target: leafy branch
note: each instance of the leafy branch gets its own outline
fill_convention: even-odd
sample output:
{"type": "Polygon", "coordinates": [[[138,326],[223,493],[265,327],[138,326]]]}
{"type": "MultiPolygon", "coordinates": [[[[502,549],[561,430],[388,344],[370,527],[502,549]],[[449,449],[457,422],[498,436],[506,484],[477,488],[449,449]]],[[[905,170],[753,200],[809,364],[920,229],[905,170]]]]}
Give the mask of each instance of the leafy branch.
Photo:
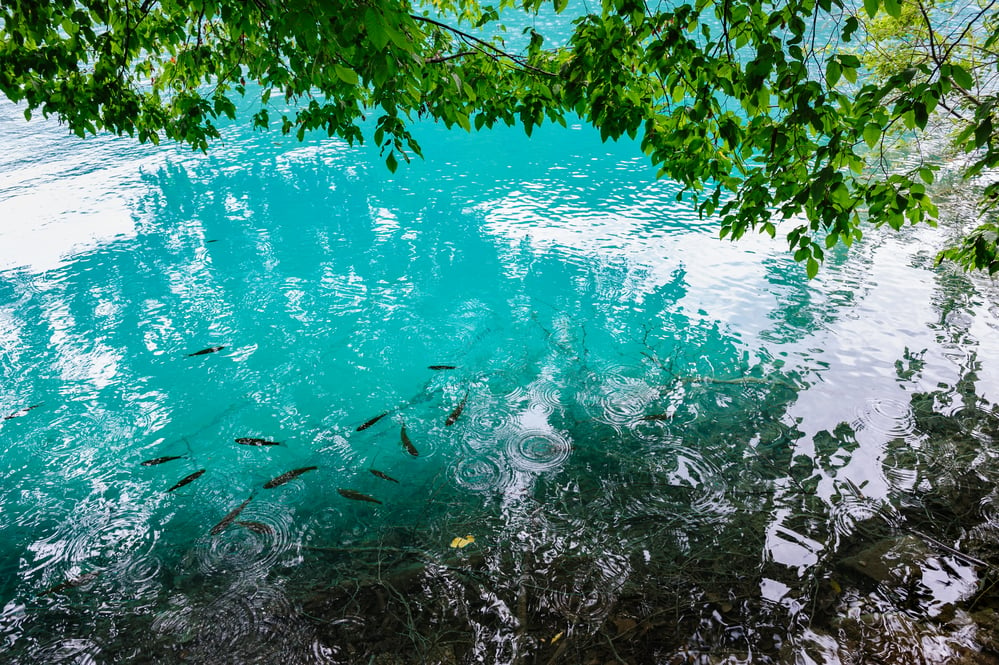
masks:
{"type": "MultiPolygon", "coordinates": [[[[432,18],[414,14],[409,14],[410,18],[417,21],[430,24],[443,29],[455,35],[464,43],[479,52],[496,59],[506,59],[515,64],[518,68],[538,74],[550,77],[558,77],[556,73],[550,72],[531,65],[522,57],[506,51],[489,42],[454,27],[432,18]]],[[[460,54],[454,57],[464,56],[468,54],[460,54]]],[[[432,57],[428,62],[434,62],[432,57]]],[[[441,62],[438,58],[436,62],[441,62]]]]}

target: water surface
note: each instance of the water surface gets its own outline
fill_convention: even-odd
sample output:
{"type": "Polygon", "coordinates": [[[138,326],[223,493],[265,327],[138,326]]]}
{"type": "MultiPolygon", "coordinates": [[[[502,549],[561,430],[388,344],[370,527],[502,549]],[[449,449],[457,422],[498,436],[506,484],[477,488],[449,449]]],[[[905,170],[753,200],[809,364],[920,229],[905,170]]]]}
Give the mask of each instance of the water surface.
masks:
{"type": "Polygon", "coordinates": [[[950,662],[989,647],[996,542],[997,314],[995,286],[932,264],[939,234],[929,229],[869,240],[831,260],[811,283],[777,243],[755,237],[736,244],[718,241],[714,220],[699,220],[671,182],[657,181],[634,143],[604,144],[582,125],[544,128],[529,140],[513,129],[470,136],[420,125],[426,158],[389,175],[376,151],[316,137],[299,142],[231,127],[209,156],[104,137],[79,142],[53,124],[23,122],[16,106],[0,105],[5,154],[0,167],[0,435],[0,635],[14,663],[378,663],[783,662],[950,662]],[[312,466],[274,488],[267,481],[312,466]]]}

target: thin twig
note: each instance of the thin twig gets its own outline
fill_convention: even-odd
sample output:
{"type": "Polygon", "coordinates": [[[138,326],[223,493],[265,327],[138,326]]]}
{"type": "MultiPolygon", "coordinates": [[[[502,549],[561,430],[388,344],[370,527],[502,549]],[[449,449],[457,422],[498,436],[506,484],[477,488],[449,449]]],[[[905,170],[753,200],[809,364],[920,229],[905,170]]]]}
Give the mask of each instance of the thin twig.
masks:
{"type": "Polygon", "coordinates": [[[489,42],[479,38],[444,23],[431,18],[414,14],[408,15],[414,20],[431,24],[448,31],[457,36],[467,43],[472,42],[476,43],[500,56],[508,59],[523,69],[547,76],[552,77],[557,77],[557,74],[535,67],[529,64],[521,57],[508,52],[500,48],[489,42]]]}

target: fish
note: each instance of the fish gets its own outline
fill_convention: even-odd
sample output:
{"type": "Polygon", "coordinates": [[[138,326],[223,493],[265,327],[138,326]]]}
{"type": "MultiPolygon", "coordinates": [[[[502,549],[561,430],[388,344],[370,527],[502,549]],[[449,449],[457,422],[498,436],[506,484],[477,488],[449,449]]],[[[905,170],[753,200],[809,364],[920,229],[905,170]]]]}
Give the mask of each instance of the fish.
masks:
{"type": "Polygon", "coordinates": [[[223,531],[236,519],[253,497],[252,495],[236,508],[231,511],[217,524],[210,530],[210,535],[217,535],[223,531]]]}
{"type": "Polygon", "coordinates": [[[641,420],[648,421],[665,421],[673,419],[673,414],[662,413],[660,414],[651,414],[643,416],[641,420]]]}
{"type": "Polygon", "coordinates": [[[357,427],[356,431],[360,432],[367,429],[375,424],[390,412],[384,412],[368,420],[358,427],[357,427]]]}
{"type": "Polygon", "coordinates": [[[191,353],[187,354],[188,357],[204,355],[211,354],[226,348],[225,346],[213,346],[215,347],[210,347],[191,353]]]}
{"type": "Polygon", "coordinates": [[[866,500],[866,497],[858,486],[849,478],[845,478],[846,483],[851,491],[856,495],[858,499],[866,500]]]}
{"type": "Polygon", "coordinates": [[[184,458],[184,456],[165,456],[161,457],[152,459],[141,462],[141,466],[151,466],[161,464],[166,462],[184,458]]]}
{"type": "Polygon", "coordinates": [[[273,446],[280,445],[280,442],[271,441],[259,438],[247,437],[243,437],[241,438],[236,438],[235,442],[240,445],[259,446],[273,446]]]}
{"type": "Polygon", "coordinates": [[[374,469],[369,469],[370,472],[377,477],[395,483],[399,483],[399,481],[378,470],[374,469]]]}
{"type": "Polygon", "coordinates": [[[462,413],[464,409],[467,399],[468,395],[467,392],[465,396],[461,401],[449,415],[445,422],[445,426],[450,426],[454,424],[458,419],[462,413]]]}
{"type": "Polygon", "coordinates": [[[264,484],[263,488],[268,489],[276,487],[286,483],[300,475],[309,471],[318,469],[318,466],[309,466],[292,470],[278,476],[264,484]]]}
{"type": "Polygon", "coordinates": [[[369,502],[378,504],[382,504],[381,501],[372,497],[353,490],[348,489],[338,488],[337,491],[341,496],[352,500],[369,502]]]}
{"type": "Polygon", "coordinates": [[[411,455],[415,457],[419,455],[418,451],[412,443],[410,439],[406,433],[406,429],[404,424],[401,429],[401,442],[406,451],[411,455]]]}
{"type": "Polygon", "coordinates": [[[37,597],[41,597],[61,592],[67,589],[74,588],[85,584],[97,578],[99,574],[98,572],[90,572],[82,575],[78,577],[69,579],[54,586],[38,594],[37,597]]]}
{"type": "Polygon", "coordinates": [[[437,371],[446,370],[453,370],[457,369],[457,366],[451,365],[429,365],[428,369],[437,371]]]}
{"type": "Polygon", "coordinates": [[[8,420],[22,416],[28,413],[28,412],[41,406],[41,404],[35,404],[20,409],[6,416],[4,416],[3,420],[8,420]]]}
{"type": "Polygon", "coordinates": [[[255,521],[236,521],[235,524],[242,526],[255,533],[265,535],[273,534],[274,530],[270,525],[255,521]]]}
{"type": "Polygon", "coordinates": [[[192,482],[198,478],[205,473],[206,469],[202,469],[189,475],[182,479],[173,486],[166,491],[171,492],[184,486],[192,482]]]}

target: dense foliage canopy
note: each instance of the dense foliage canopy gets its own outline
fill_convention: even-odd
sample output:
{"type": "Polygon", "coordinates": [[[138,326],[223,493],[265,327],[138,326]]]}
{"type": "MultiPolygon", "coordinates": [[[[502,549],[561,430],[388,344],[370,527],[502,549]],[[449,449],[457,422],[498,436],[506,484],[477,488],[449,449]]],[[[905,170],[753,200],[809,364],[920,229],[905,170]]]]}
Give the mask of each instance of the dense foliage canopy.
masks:
{"type": "MultiPolygon", "coordinates": [[[[720,216],[722,237],[740,238],[749,230],[786,233],[795,256],[814,276],[827,248],[861,238],[862,223],[894,227],[935,220],[936,209],[927,191],[938,164],[922,160],[898,170],[885,156],[898,135],[916,135],[944,113],[959,149],[968,155],[966,176],[974,177],[999,164],[999,122],[994,121],[997,23],[993,4],[935,7],[930,0],[864,0],[862,9],[842,0],[678,0],[653,6],[642,0],[609,0],[567,8],[567,0],[502,0],[490,7],[473,0],[435,0],[415,5],[405,0],[0,0],[0,91],[32,112],[57,116],[80,136],[104,130],[155,142],[167,137],[205,150],[216,136],[219,117],[236,118],[239,96],[260,97],[251,123],[300,135],[318,129],[351,142],[374,140],[391,170],[421,150],[409,130],[413,120],[426,116],[467,130],[520,123],[527,132],[545,121],[561,122],[574,113],[597,127],[605,139],[633,136],[663,174],[682,183],[703,214],[720,216]],[[564,36],[543,35],[530,16],[566,13],[564,36]],[[506,33],[502,24],[529,26],[506,33]]],[[[996,226],[986,223],[946,255],[969,266],[998,270],[996,226]]],[[[999,187],[985,188],[986,202],[999,187]]]]}

